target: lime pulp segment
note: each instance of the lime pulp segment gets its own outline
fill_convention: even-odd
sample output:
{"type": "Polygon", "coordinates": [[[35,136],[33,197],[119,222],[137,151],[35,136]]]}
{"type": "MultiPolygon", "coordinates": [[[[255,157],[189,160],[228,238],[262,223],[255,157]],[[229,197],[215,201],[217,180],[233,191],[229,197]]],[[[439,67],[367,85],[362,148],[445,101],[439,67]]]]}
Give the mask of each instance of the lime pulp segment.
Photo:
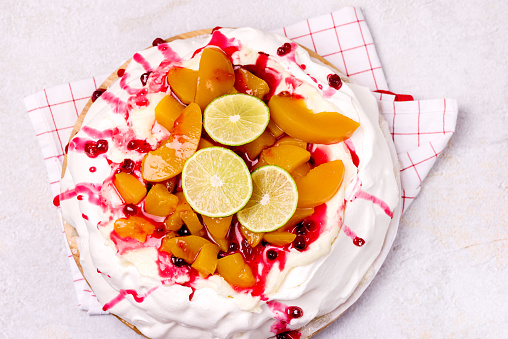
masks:
{"type": "Polygon", "coordinates": [[[245,227],[254,232],[268,232],[273,231],[283,226],[289,220],[296,210],[298,199],[298,194],[295,182],[289,173],[280,167],[272,165],[268,165],[259,168],[252,173],[253,191],[251,198],[245,206],[237,213],[238,221],[245,227]]]}
{"type": "Polygon", "coordinates": [[[268,106],[260,99],[254,96],[239,93],[225,95],[215,99],[205,108],[203,124],[206,131],[212,139],[222,144],[232,146],[242,145],[252,141],[262,134],[268,124],[270,117],[268,106]]]}
{"type": "Polygon", "coordinates": [[[182,173],[182,187],[186,200],[195,211],[206,216],[213,217],[224,217],[234,214],[246,204],[251,196],[253,187],[250,173],[244,161],[236,154],[232,151],[221,147],[209,147],[200,150],[188,159],[184,166],[182,173]]]}

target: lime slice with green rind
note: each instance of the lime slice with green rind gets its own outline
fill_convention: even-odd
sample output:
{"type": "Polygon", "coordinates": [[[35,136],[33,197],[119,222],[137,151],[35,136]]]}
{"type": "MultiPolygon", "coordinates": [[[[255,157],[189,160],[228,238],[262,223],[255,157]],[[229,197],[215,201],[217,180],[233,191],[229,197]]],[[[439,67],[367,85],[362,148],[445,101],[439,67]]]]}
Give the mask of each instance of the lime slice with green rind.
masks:
{"type": "Polygon", "coordinates": [[[211,217],[223,217],[231,215],[243,208],[249,200],[253,189],[251,177],[249,170],[242,158],[232,151],[221,147],[208,147],[198,151],[186,161],[182,173],[182,187],[186,200],[195,211],[203,215],[211,217]]]}
{"type": "Polygon", "coordinates": [[[237,214],[238,221],[249,230],[255,232],[271,232],[283,226],[289,220],[296,210],[298,199],[298,193],[295,181],[288,172],[280,167],[272,165],[268,165],[259,168],[252,173],[253,189],[252,196],[244,208],[240,210],[237,214]]]}
{"type": "Polygon", "coordinates": [[[215,99],[204,109],[203,127],[212,139],[222,144],[232,146],[239,146],[251,142],[261,135],[267,126],[270,119],[269,108],[260,98],[246,94],[238,93],[221,96],[215,99]]]}

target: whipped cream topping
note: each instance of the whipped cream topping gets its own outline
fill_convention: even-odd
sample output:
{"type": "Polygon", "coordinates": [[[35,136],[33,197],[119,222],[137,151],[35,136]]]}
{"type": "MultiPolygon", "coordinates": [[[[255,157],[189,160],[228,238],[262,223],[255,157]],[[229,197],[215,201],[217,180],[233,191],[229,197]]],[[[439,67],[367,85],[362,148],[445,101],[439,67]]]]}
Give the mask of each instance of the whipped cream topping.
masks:
{"type": "Polygon", "coordinates": [[[280,36],[249,28],[216,30],[213,34],[159,45],[135,54],[123,76],[115,81],[90,108],[79,131],[69,144],[67,167],[62,183],[61,205],[64,219],[77,229],[77,239],[84,276],[105,308],[136,326],[145,335],[152,338],[266,338],[281,332],[301,328],[315,318],[331,312],[347,301],[380,253],[394,213],[400,200],[397,176],[387,142],[379,126],[379,117],[374,100],[362,87],[344,83],[338,91],[328,85],[328,77],[333,71],[310,57],[304,49],[280,36]],[[201,49],[209,44],[219,46],[230,56],[234,65],[257,65],[269,69],[275,81],[271,83],[271,94],[286,91],[300,95],[314,112],[338,111],[361,124],[350,139],[333,145],[313,145],[313,154],[319,154],[327,161],[341,159],[345,167],[344,183],[338,193],[320,209],[320,235],[303,251],[288,248],[283,265],[276,261],[270,268],[261,262],[259,271],[265,275],[261,293],[234,289],[219,275],[202,278],[189,276],[184,269],[173,268],[170,274],[161,274],[161,267],[169,265],[158,252],[161,239],[150,239],[141,247],[118,242],[113,233],[113,221],[124,216],[122,209],[123,203],[110,180],[125,158],[140,161],[145,154],[125,146],[131,140],[145,141],[154,148],[161,141],[168,138],[169,132],[155,122],[154,107],[170,90],[165,82],[165,75],[171,67],[184,67],[198,70],[201,49]],[[85,142],[107,139],[109,147],[106,153],[91,158],[84,151],[85,142]],[[285,43],[291,43],[291,52],[278,57],[277,49],[285,43]],[[300,317],[290,318],[287,314],[288,307],[302,310],[300,317]],[[140,80],[140,75],[150,72],[146,87],[140,80]]]}

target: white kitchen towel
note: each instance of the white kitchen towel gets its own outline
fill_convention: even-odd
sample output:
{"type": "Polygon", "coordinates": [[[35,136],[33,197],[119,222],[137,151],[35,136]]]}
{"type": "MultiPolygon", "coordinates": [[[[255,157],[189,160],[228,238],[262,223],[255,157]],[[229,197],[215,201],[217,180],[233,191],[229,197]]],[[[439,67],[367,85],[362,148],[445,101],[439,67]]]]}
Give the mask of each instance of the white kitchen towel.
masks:
{"type": "MultiPolygon", "coordinates": [[[[303,20],[293,25],[274,30],[275,32],[285,36],[319,54],[332,63],[353,82],[370,88],[377,98],[381,114],[387,120],[397,151],[401,167],[401,174],[403,209],[405,211],[420,191],[422,183],[435,162],[439,154],[443,151],[455,129],[457,114],[457,102],[451,99],[425,100],[415,100],[409,95],[400,95],[389,92],[385,77],[369,29],[359,8],[347,7],[326,15],[303,20]]],[[[68,83],[45,89],[25,98],[24,102],[36,133],[48,172],[51,189],[55,197],[59,194],[62,163],[68,139],[77,118],[93,92],[108,76],[104,75],[81,81],[68,83]]],[[[78,299],[79,307],[91,314],[106,314],[83,278],[68,248],[68,255],[78,299]]]]}

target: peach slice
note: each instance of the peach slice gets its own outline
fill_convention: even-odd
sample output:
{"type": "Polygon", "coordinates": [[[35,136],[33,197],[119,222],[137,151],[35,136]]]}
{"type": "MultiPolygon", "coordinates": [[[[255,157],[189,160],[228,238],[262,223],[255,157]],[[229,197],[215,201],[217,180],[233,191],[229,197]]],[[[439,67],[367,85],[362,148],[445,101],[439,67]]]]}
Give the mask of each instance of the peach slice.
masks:
{"type": "Polygon", "coordinates": [[[117,234],[123,238],[128,237],[132,238],[144,243],[146,240],[147,236],[153,234],[156,227],[152,223],[145,219],[141,217],[135,216],[131,216],[128,218],[123,218],[117,219],[114,223],[114,229],[117,234]]]}
{"type": "Polygon", "coordinates": [[[341,160],[336,160],[319,165],[313,169],[305,176],[295,180],[299,194],[298,205],[299,208],[303,208],[314,207],[324,203],[331,199],[339,189],[342,183],[344,175],[344,167],[341,160]]]}
{"type": "Polygon", "coordinates": [[[299,166],[292,171],[290,173],[293,178],[296,179],[300,178],[308,174],[308,173],[311,169],[311,165],[307,162],[305,162],[305,163],[299,166]]]}
{"type": "Polygon", "coordinates": [[[114,175],[113,183],[118,192],[126,204],[137,204],[145,197],[146,193],[146,188],[134,175],[123,172],[121,172],[114,175]]]}
{"type": "Polygon", "coordinates": [[[286,231],[314,213],[314,209],[315,208],[312,207],[308,208],[297,208],[294,214],[293,215],[283,227],[278,230],[282,231],[286,231]]]}
{"type": "Polygon", "coordinates": [[[199,236],[193,235],[188,236],[167,238],[166,236],[163,240],[160,250],[170,253],[174,256],[180,258],[184,259],[187,263],[191,264],[194,262],[200,251],[205,244],[213,244],[206,239],[199,236]]]}
{"type": "Polygon", "coordinates": [[[235,253],[224,257],[218,260],[217,269],[218,273],[231,285],[243,288],[251,287],[255,285],[256,281],[251,269],[245,262],[241,254],[239,253],[235,253]]]}
{"type": "Polygon", "coordinates": [[[168,216],[165,220],[165,224],[166,230],[171,231],[177,231],[183,226],[184,222],[180,215],[181,212],[189,210],[192,211],[192,209],[183,196],[183,192],[178,192],[174,194],[179,200],[175,212],[168,216]]]}
{"type": "Polygon", "coordinates": [[[289,232],[285,232],[275,231],[274,232],[270,232],[266,233],[263,235],[263,239],[269,243],[275,246],[283,246],[287,245],[291,243],[295,240],[296,236],[297,235],[289,232]]]}
{"type": "Polygon", "coordinates": [[[205,216],[203,214],[202,218],[204,223],[210,234],[212,239],[219,245],[222,251],[226,252],[228,249],[228,241],[225,239],[229,231],[232,219],[232,216],[225,217],[221,218],[216,218],[205,216]]]}
{"type": "Polygon", "coordinates": [[[290,136],[285,136],[277,140],[277,141],[274,146],[285,145],[292,145],[300,147],[306,150],[307,150],[307,143],[301,140],[294,138],[290,136]]]}
{"type": "Polygon", "coordinates": [[[262,79],[256,76],[247,70],[243,68],[239,68],[235,70],[235,79],[234,88],[240,92],[258,97],[258,98],[263,99],[266,94],[270,91],[268,84],[262,79]]]}
{"type": "Polygon", "coordinates": [[[268,105],[270,109],[272,119],[286,134],[309,143],[327,144],[339,142],[348,139],[359,126],[358,123],[343,115],[337,112],[323,112],[315,113],[308,109],[303,99],[291,96],[279,94],[271,97],[268,105]]]}
{"type": "Polygon", "coordinates": [[[176,67],[169,70],[167,78],[171,89],[176,95],[184,104],[188,104],[194,101],[196,90],[197,85],[198,71],[180,67],[176,67]]]}
{"type": "Polygon", "coordinates": [[[292,171],[306,162],[310,159],[310,152],[297,146],[291,145],[281,145],[277,146],[271,147],[262,151],[260,157],[260,162],[262,161],[270,165],[276,165],[281,167],[290,173],[292,171]]]}
{"type": "Polygon", "coordinates": [[[183,221],[189,230],[192,235],[203,236],[205,233],[203,229],[203,226],[199,220],[199,219],[196,213],[191,209],[186,209],[179,212],[180,217],[183,221]]]}
{"type": "Polygon", "coordinates": [[[285,133],[284,132],[273,120],[274,119],[270,119],[269,124],[268,122],[267,128],[270,132],[273,135],[277,138],[278,138],[285,133]]]}
{"type": "Polygon", "coordinates": [[[176,209],[178,202],[178,197],[172,194],[167,190],[166,185],[162,184],[157,184],[152,187],[146,196],[144,206],[144,210],[148,213],[157,216],[164,217],[169,215],[173,213],[176,209]]]}
{"type": "Polygon", "coordinates": [[[194,102],[198,104],[202,110],[214,99],[220,96],[230,93],[235,83],[235,76],[232,64],[227,55],[220,49],[212,47],[208,47],[203,50],[200,61],[198,73],[196,93],[194,102]]]}
{"type": "Polygon", "coordinates": [[[185,162],[197,149],[201,135],[202,125],[202,115],[199,107],[196,103],[192,103],[185,108],[175,122],[175,126],[172,133],[168,139],[163,142],[156,150],[150,152],[143,158],[142,165],[142,175],[145,180],[153,182],[160,182],[171,178],[181,173],[185,162]]]}
{"type": "Polygon", "coordinates": [[[240,231],[251,247],[255,247],[260,243],[263,238],[263,233],[253,232],[247,229],[247,228],[242,225],[240,225],[240,231]]]}
{"type": "Polygon", "coordinates": [[[271,146],[275,143],[276,139],[269,131],[265,130],[260,136],[253,141],[244,145],[243,146],[250,160],[257,158],[263,149],[271,146]]]}
{"type": "Polygon", "coordinates": [[[214,273],[217,267],[217,263],[218,261],[217,256],[219,252],[219,246],[209,243],[211,244],[204,244],[199,253],[194,261],[191,266],[197,270],[204,278],[214,273]]]}
{"type": "Polygon", "coordinates": [[[166,95],[157,105],[155,108],[155,117],[157,122],[169,131],[172,131],[176,120],[180,115],[185,106],[180,103],[174,98],[170,95],[166,95]]]}

